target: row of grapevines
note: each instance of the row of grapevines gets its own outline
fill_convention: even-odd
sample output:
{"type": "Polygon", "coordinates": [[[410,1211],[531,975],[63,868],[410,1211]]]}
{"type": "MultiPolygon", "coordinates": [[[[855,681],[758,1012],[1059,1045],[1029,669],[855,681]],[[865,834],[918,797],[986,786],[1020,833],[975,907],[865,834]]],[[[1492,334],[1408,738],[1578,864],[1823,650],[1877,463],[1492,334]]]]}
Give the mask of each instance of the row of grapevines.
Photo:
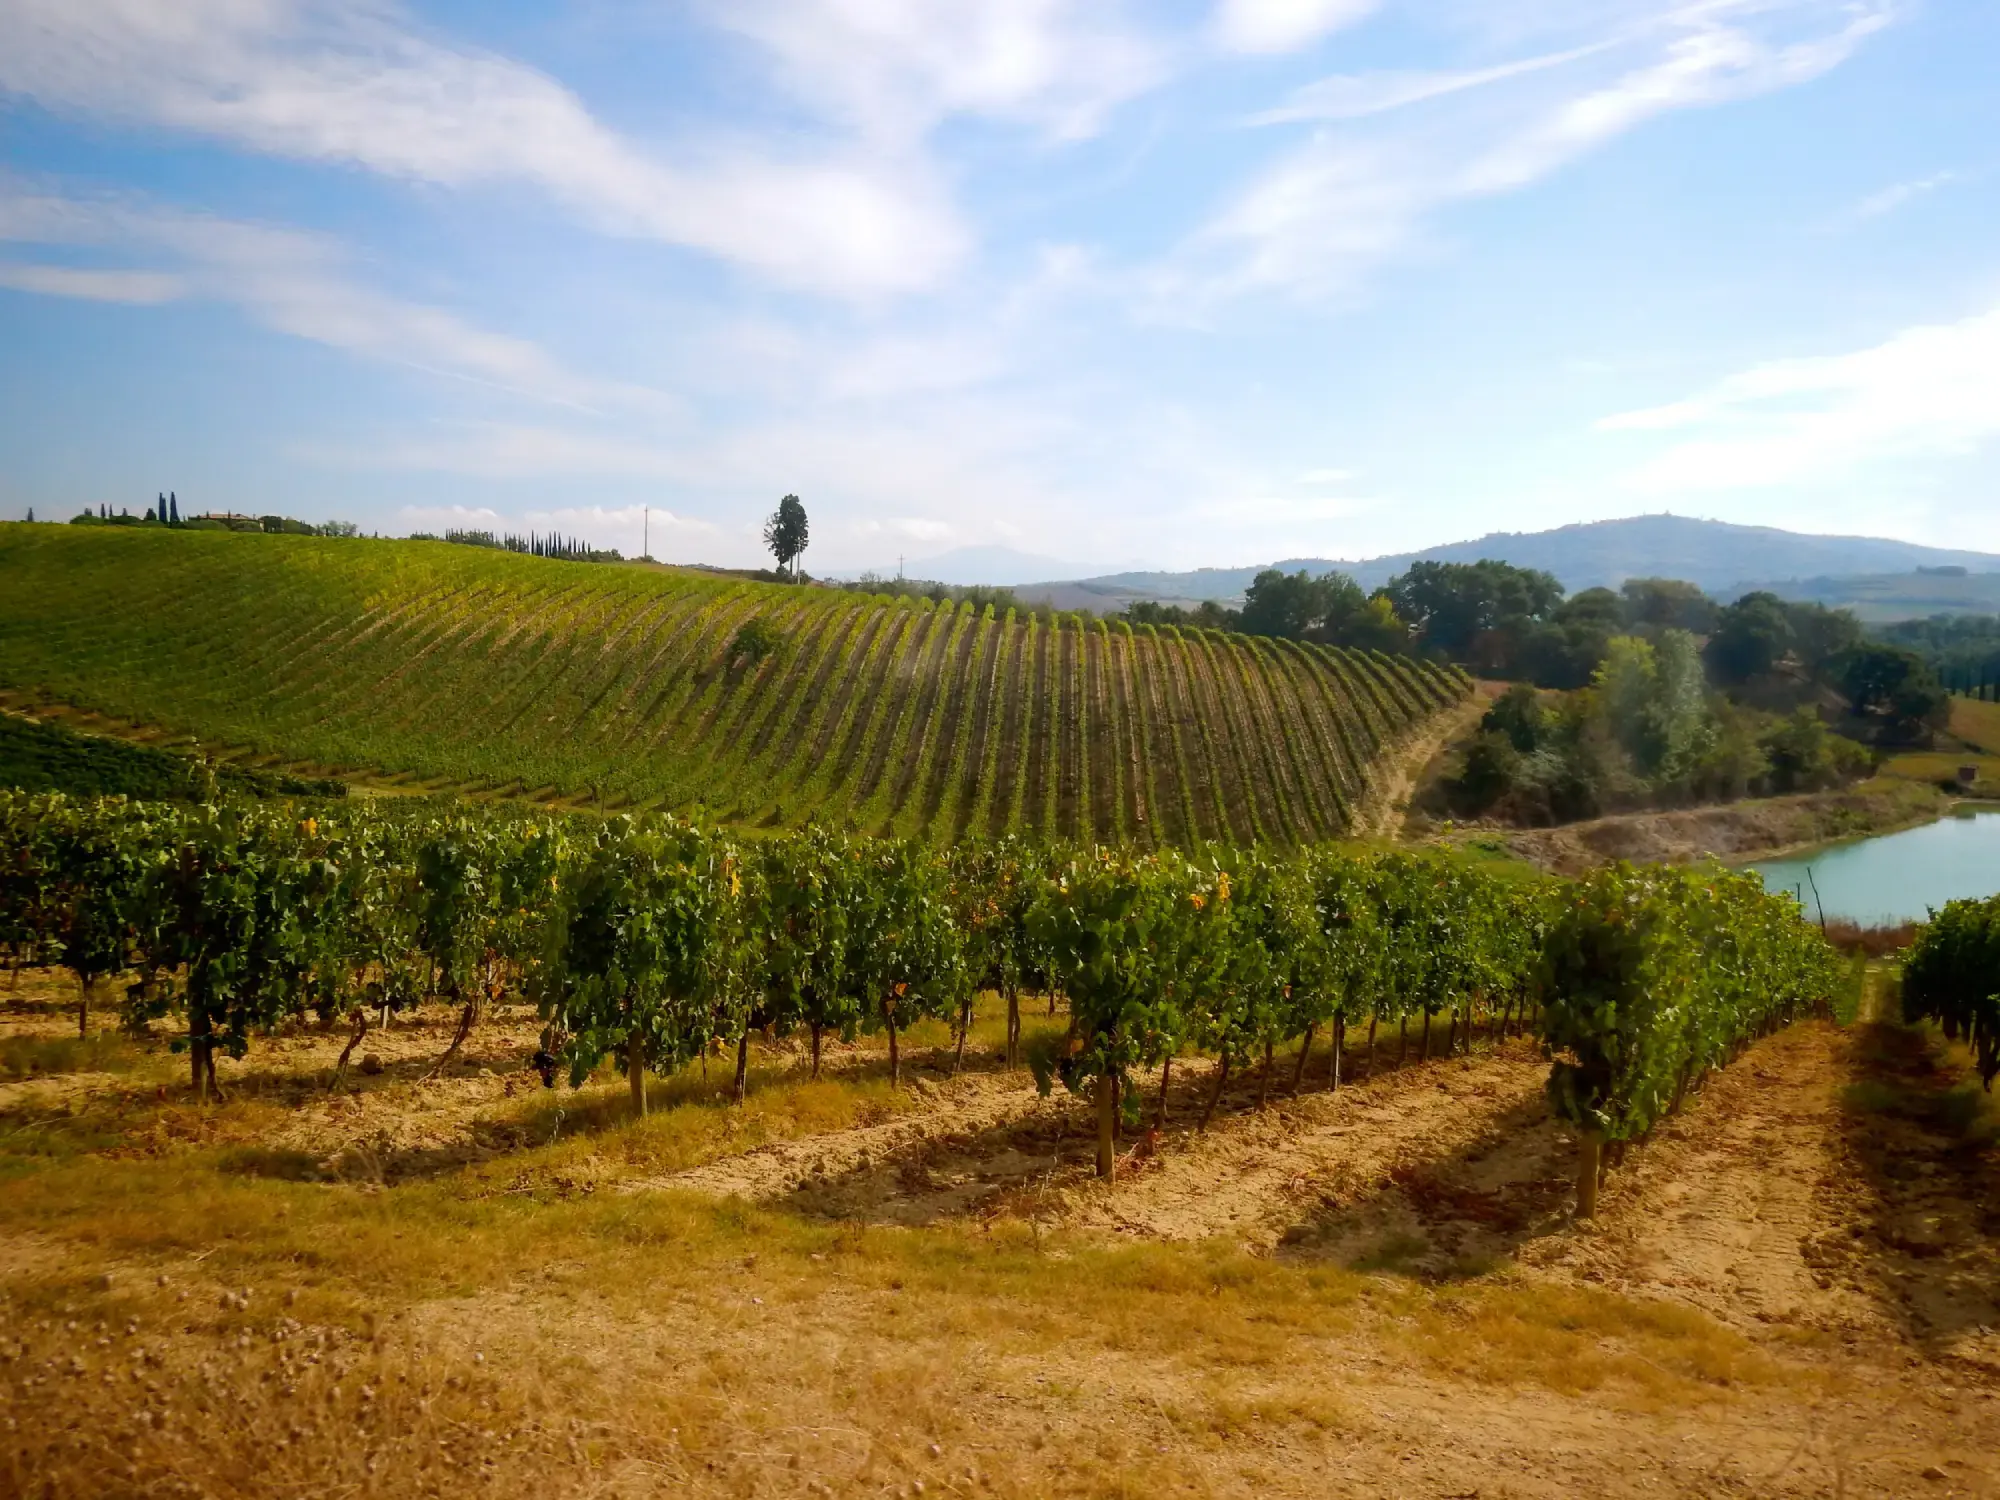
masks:
{"type": "Polygon", "coordinates": [[[1853,975],[1837,954],[1803,919],[1793,898],[1769,893],[1754,873],[1621,865],[1593,873],[1566,889],[1548,930],[1543,952],[1544,1040],[1557,1058],[1548,1084],[1552,1107],[1582,1133],[1584,1148],[1579,1170],[1579,1212],[1587,1216],[1594,1201],[1603,1142],[1622,1143],[1646,1134],[1706,1073],[1730,1060],[1748,1041],[1809,1011],[1827,1012],[1853,975]]]}
{"type": "Polygon", "coordinates": [[[1933,915],[1913,944],[1903,967],[1903,1004],[1908,1018],[1937,1020],[1951,1039],[1965,1038],[1973,1046],[1983,1085],[1989,1090],[1994,1076],[2000,1072],[2000,896],[1980,900],[1954,900],[1933,915]]]}
{"type": "MultiPolygon", "coordinates": [[[[1173,1058],[1192,1047],[1219,1059],[1211,1111],[1234,1072],[1262,1058],[1268,1090],[1277,1047],[1298,1044],[1298,1083],[1317,1037],[1330,1032],[1335,1086],[1349,1026],[1407,1028],[1448,1014],[1453,1047],[1476,1013],[1508,1020],[1538,1007],[1554,1109],[1595,1144],[1642,1136],[1688,1086],[1758,1033],[1830,1000],[1847,971],[1787,898],[1768,896],[1753,876],[1622,867],[1573,882],[1511,880],[1445,854],[1209,847],[1196,854],[973,841],[948,850],[807,830],[742,844],[670,817],[562,818],[487,806],[202,807],[0,794],[0,938],[18,961],[66,964],[83,985],[127,972],[126,1011],[135,1022],[180,1015],[197,1091],[213,1087],[216,1050],[240,1057],[255,1033],[307,1010],[351,1017],[359,1040],[370,1013],[440,997],[461,1008],[455,1051],[486,1009],[507,994],[533,999],[550,1027],[549,1067],[566,1062],[575,1082],[609,1056],[622,1059],[641,1110],[645,1078],[734,1039],[740,1087],[752,1029],[809,1032],[816,1064],[823,1036],[884,1031],[897,1074],[900,1033],[918,1018],[951,1018],[964,1036],[972,995],[989,987],[1009,998],[1009,1057],[1019,1049],[1018,995],[1024,986],[1069,996],[1071,1030],[1060,1051],[1035,1059],[1040,1082],[1095,1095],[1106,1172],[1118,1123],[1138,1123],[1137,1069],[1160,1067],[1162,1108],[1173,1058]]],[[[1950,949],[1970,974],[1990,950],[1950,949]]]]}

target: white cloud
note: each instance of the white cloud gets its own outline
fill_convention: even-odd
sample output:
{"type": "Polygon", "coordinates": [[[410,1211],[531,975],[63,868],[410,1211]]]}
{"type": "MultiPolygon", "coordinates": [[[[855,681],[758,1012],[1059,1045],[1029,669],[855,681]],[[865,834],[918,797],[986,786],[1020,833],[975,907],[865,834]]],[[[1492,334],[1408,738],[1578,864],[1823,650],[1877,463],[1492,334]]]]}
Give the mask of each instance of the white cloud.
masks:
{"type": "Polygon", "coordinates": [[[1848,218],[1858,221],[1883,216],[1899,208],[1910,201],[1959,180],[1959,173],[1947,170],[1921,178],[1895,184],[1862,200],[1851,209],[1848,218]]]}
{"type": "Polygon", "coordinates": [[[1281,53],[1300,49],[1375,12],[1380,0],[1222,0],[1213,22],[1217,41],[1226,49],[1242,53],[1281,53]]]}
{"type": "Polygon", "coordinates": [[[0,176],[0,240],[111,252],[155,263],[144,268],[109,270],[8,266],[0,278],[18,289],[56,296],[137,302],[198,298],[238,306],[266,328],[369,358],[380,359],[550,402],[587,409],[601,403],[658,405],[659,393],[587,379],[567,370],[535,344],[481,328],[447,311],[395,298],[355,281],[337,243],[294,230],[195,214],[125,198],[86,198],[36,191],[0,176]]]}
{"type": "Polygon", "coordinates": [[[321,0],[12,0],[0,9],[0,88],[48,106],[195,133],[271,155],[360,166],[390,176],[454,187],[520,182],[533,184],[607,233],[656,239],[715,255],[789,286],[865,296],[929,286],[964,253],[968,238],[932,175],[920,162],[817,155],[779,156],[728,143],[684,148],[675,162],[647,153],[601,124],[568,89],[523,64],[422,36],[385,5],[321,0]]]}
{"type": "Polygon", "coordinates": [[[1360,75],[1333,75],[1297,89],[1284,105],[1252,116],[1247,123],[1257,125],[1364,119],[1568,64],[1609,49],[1608,42],[1530,57],[1486,68],[1451,71],[1386,71],[1360,75]]]}
{"type": "Polygon", "coordinates": [[[886,519],[862,518],[846,528],[852,536],[865,539],[886,538],[891,540],[904,539],[935,543],[951,539],[958,531],[951,522],[929,517],[895,517],[886,519]]]}
{"type": "Polygon", "coordinates": [[[1452,73],[1345,75],[1310,86],[1257,121],[1340,121],[1344,128],[1322,126],[1245,188],[1178,252],[1152,286],[1156,305],[1186,310],[1222,296],[1267,289],[1322,300],[1348,293],[1368,271],[1418,246],[1429,221],[1454,202],[1519,190],[1658,115],[1794,87],[1834,69],[1898,14],[1890,0],[1680,0],[1673,4],[1623,5],[1572,44],[1509,64],[1452,73]]]}
{"type": "Polygon", "coordinates": [[[1911,328],[1875,346],[1845,354],[1773,361],[1744,370],[1685,400],[1605,418],[1597,426],[1606,431],[1674,434],[1673,442],[1634,476],[1635,485],[1650,491],[1750,488],[1846,478],[1877,461],[1964,457],[2000,436],[2000,308],[1958,322],[1911,328]]]}
{"type": "Polygon", "coordinates": [[[1112,107],[1160,82],[1168,66],[1163,49],[1123,16],[1118,4],[1080,4],[1071,0],[853,0],[712,0],[705,8],[714,24],[752,40],[772,55],[790,89],[879,139],[911,140],[953,114],[1029,122],[1059,139],[1095,134],[1112,107]]]}
{"type": "Polygon", "coordinates": [[[1761,0],[1711,0],[1687,6],[1666,19],[1675,32],[1657,59],[1621,75],[1609,85],[1567,101],[1535,125],[1472,164],[1461,189],[1473,193],[1503,191],[1537,180],[1587,151],[1662,113],[1754,96],[1814,80],[1848,59],[1865,39],[1889,25],[1896,12],[1883,0],[1842,5],[1837,12],[1846,22],[1828,33],[1780,42],[1751,29],[1752,23],[1775,12],[1825,13],[1828,8],[1814,0],[1787,5],[1761,0]]]}
{"type": "Polygon", "coordinates": [[[0,263],[0,287],[36,294],[86,300],[143,305],[159,304],[179,299],[187,290],[184,279],[165,272],[93,269],[34,264],[0,263]]]}

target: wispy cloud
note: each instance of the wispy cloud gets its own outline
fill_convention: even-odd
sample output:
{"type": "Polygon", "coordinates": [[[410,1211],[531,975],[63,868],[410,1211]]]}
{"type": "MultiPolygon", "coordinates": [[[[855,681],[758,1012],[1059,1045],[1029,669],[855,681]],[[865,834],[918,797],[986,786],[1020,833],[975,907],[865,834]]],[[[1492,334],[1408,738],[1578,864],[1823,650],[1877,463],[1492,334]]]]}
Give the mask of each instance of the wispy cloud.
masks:
{"type": "Polygon", "coordinates": [[[1960,179],[1958,172],[1945,170],[1920,178],[1895,184],[1865,198],[1853,206],[1846,217],[1854,222],[1880,217],[1895,211],[1914,199],[1927,195],[1960,179]]]}
{"type": "Polygon", "coordinates": [[[0,88],[47,106],[188,132],[275,156],[359,166],[384,175],[453,187],[529,182],[604,232],[659,240],[713,255],[792,287],[865,296],[929,285],[963,255],[969,239],[934,175],[917,159],[887,161],[810,151],[782,154],[730,141],[688,143],[669,158],[642,149],[598,121],[569,89],[519,62],[425,36],[387,5],[317,0],[14,0],[0,9],[0,88]]]}
{"type": "Polygon", "coordinates": [[[1167,48],[1122,11],[1122,4],[1083,4],[1065,0],[866,0],[708,0],[703,9],[713,24],[755,42],[776,64],[789,91],[881,141],[909,142],[954,115],[1024,122],[1056,138],[1071,139],[1095,133],[1115,106],[1160,82],[1170,70],[1167,48]]]}
{"type": "Polygon", "coordinates": [[[1636,486],[1654,492],[1751,488],[1854,477],[1863,467],[1883,460],[1960,457],[2000,437],[2000,307],[1958,322],[1910,328],[1874,346],[1844,354],[1773,361],[1740,372],[1683,401],[1607,417],[1597,425],[1605,432],[1671,434],[1669,445],[1633,475],[1636,486]]]}
{"type": "Polygon", "coordinates": [[[0,287],[35,294],[85,300],[140,305],[154,305],[176,300],[188,292],[185,279],[165,272],[97,269],[50,265],[0,262],[0,287]]]}
{"type": "Polygon", "coordinates": [[[1369,16],[1379,8],[1380,0],[1222,0],[1215,14],[1213,28],[1217,41],[1225,50],[1242,53],[1282,53],[1298,50],[1369,16]]]}
{"type": "Polygon", "coordinates": [[[194,298],[234,305],[273,331],[341,350],[588,411],[604,404],[658,405],[659,393],[579,376],[529,341],[490,331],[437,307],[406,301],[367,286],[355,278],[338,243],[296,230],[190,213],[129,197],[71,195],[34,189],[0,175],[0,242],[61,247],[151,263],[115,269],[37,265],[0,267],[0,284],[43,295],[142,303],[194,298]]]}
{"type": "Polygon", "coordinates": [[[1755,96],[1809,82],[1845,62],[1866,39],[1890,24],[1897,11],[1883,0],[1844,3],[1830,13],[1841,22],[1820,34],[1785,40],[1757,31],[1757,24],[1774,18],[1794,22],[1829,16],[1830,8],[1821,0],[1705,0],[1666,17],[1669,38],[1658,58],[1623,74],[1610,84],[1569,99],[1525,131],[1474,162],[1462,183],[1468,192],[1504,191],[1537,180],[1582,154],[1660,114],[1755,96]]]}
{"type": "Polygon", "coordinates": [[[1245,292],[1272,291],[1319,300],[1348,294],[1367,272],[1420,244],[1427,225],[1450,204],[1525,188],[1657,116],[1784,89],[1810,81],[1840,65],[1898,14],[1890,0],[1683,0],[1642,10],[1622,5],[1597,34],[1520,62],[1454,73],[1363,75],[1326,80],[1261,119],[1291,118],[1321,125],[1307,142],[1284,155],[1212,218],[1154,280],[1155,305],[1182,308],[1245,292]]]}
{"type": "Polygon", "coordinates": [[[1605,51],[1617,43],[1608,41],[1483,68],[1454,71],[1384,71],[1370,74],[1329,76],[1295,90],[1283,105],[1251,116],[1246,123],[1264,126],[1305,122],[1359,120],[1569,64],[1605,51]]]}

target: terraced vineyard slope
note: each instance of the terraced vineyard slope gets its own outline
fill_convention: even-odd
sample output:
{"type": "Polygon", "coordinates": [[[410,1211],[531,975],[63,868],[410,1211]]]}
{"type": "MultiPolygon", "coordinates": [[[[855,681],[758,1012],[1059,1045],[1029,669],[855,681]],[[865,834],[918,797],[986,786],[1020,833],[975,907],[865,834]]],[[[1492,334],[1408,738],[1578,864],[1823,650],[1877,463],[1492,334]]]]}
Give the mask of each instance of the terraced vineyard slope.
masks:
{"type": "Polygon", "coordinates": [[[688,810],[736,823],[787,827],[817,814],[861,830],[940,836],[1007,831],[1173,844],[1207,837],[1296,843],[1341,834],[1382,757],[1469,690],[1457,672],[1405,660],[1217,633],[1022,616],[807,587],[786,588],[683,570],[557,562],[446,544],[0,525],[0,689],[14,705],[55,705],[313,771],[395,777],[515,796],[688,810]],[[753,618],[777,633],[778,648],[754,660],[733,645],[753,618]]]}

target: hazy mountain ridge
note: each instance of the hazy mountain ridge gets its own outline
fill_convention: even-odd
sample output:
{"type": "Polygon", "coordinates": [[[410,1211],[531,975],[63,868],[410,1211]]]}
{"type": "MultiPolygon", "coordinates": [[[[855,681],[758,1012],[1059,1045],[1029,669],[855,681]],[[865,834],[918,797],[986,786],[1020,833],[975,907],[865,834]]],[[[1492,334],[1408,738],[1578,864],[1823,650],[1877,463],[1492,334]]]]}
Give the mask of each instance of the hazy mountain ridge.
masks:
{"type": "Polygon", "coordinates": [[[1418,560],[1469,562],[1490,558],[1553,573],[1570,592],[1596,586],[1616,587],[1632,577],[1670,577],[1694,582],[1710,593],[1731,598],[1755,580],[1825,580],[1857,575],[1913,574],[1918,568],[1962,567],[1975,574],[2000,573],[2000,555],[1929,547],[1890,539],[1818,535],[1668,515],[1651,515],[1601,522],[1579,523],[1537,533],[1499,533],[1413,552],[1357,561],[1299,557],[1249,567],[1200,569],[1186,572],[1136,571],[1018,586],[1017,591],[1025,599],[1048,600],[1060,607],[1116,608],[1132,599],[1236,601],[1263,568],[1346,572],[1366,589],[1377,588],[1418,560]]]}

